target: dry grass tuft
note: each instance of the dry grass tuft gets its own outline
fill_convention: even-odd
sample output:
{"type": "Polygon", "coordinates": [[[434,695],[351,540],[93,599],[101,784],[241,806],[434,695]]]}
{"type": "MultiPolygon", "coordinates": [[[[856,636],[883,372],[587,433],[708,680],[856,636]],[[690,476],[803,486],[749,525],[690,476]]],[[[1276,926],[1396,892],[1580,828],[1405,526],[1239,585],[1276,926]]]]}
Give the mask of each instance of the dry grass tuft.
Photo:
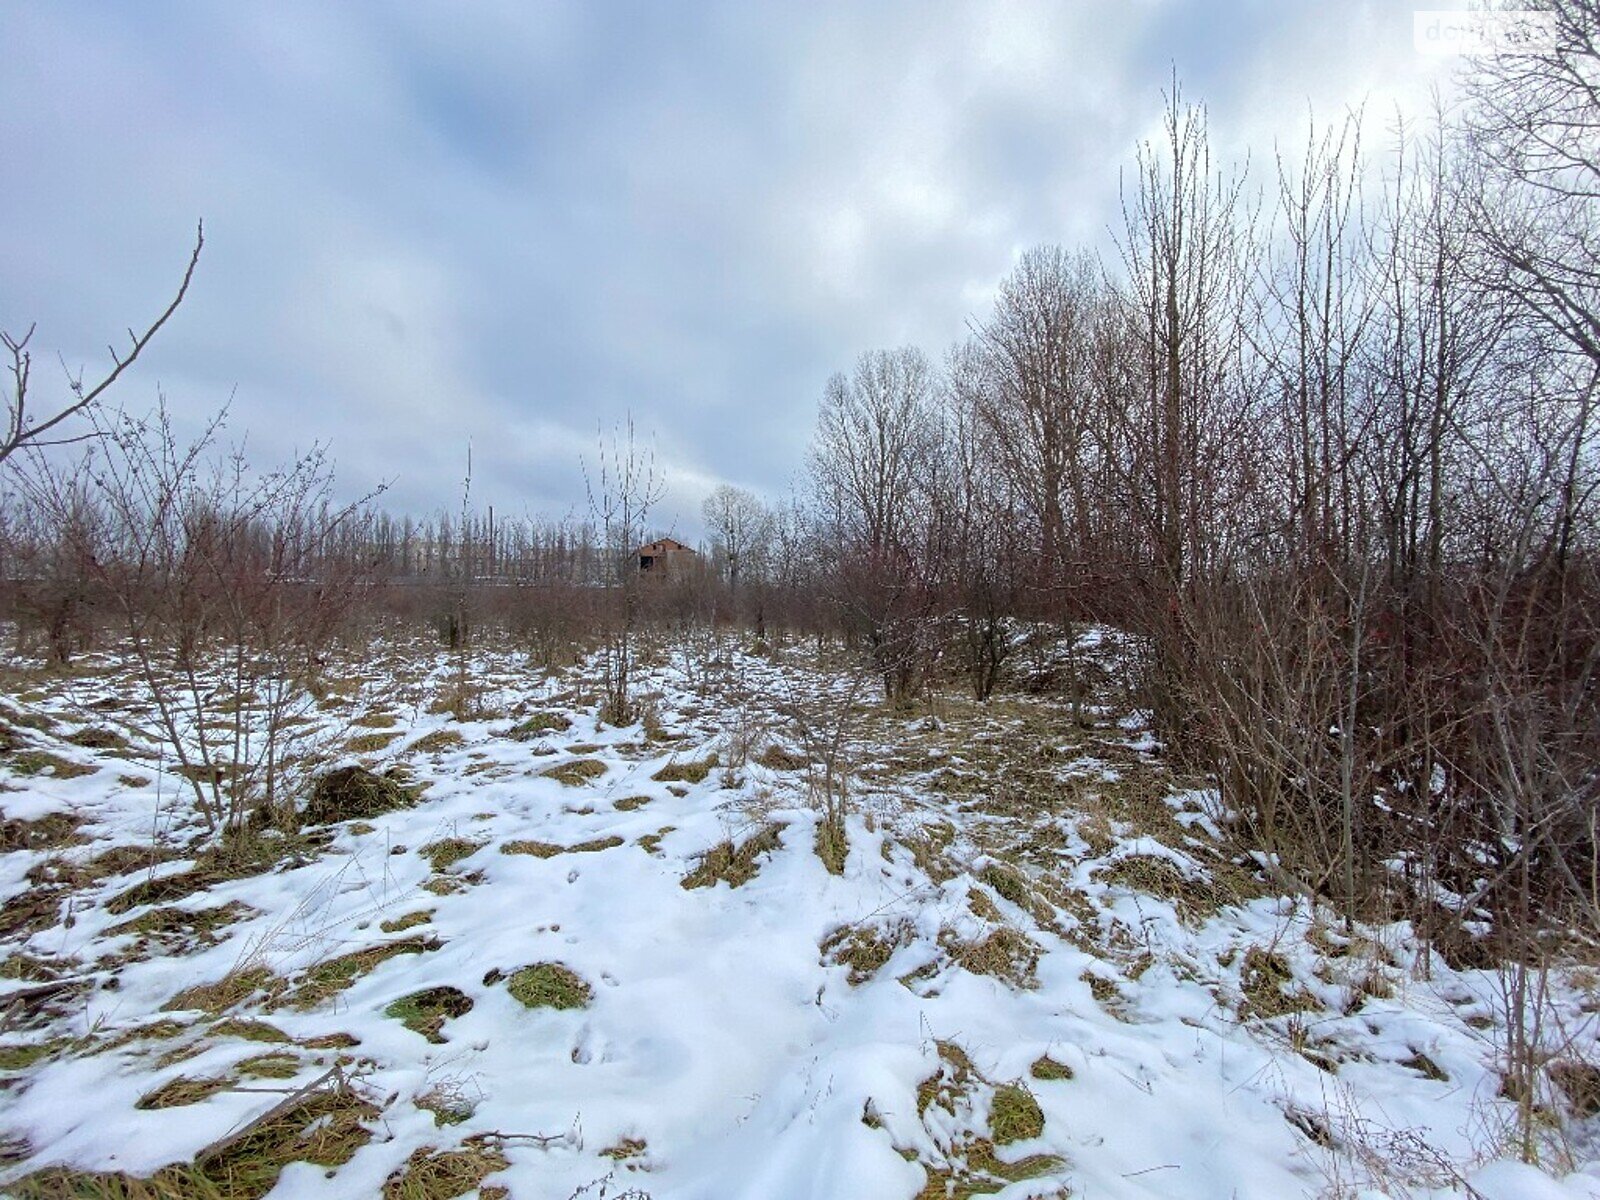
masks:
{"type": "Polygon", "coordinates": [[[221,906],[195,910],[168,906],[155,908],[109,928],[107,935],[136,934],[135,955],[148,954],[153,948],[168,953],[185,953],[215,945],[221,940],[217,931],[232,924],[259,915],[259,911],[239,901],[233,901],[221,906]]]}
{"type": "Polygon", "coordinates": [[[719,765],[719,756],[714,753],[701,760],[671,760],[651,777],[660,782],[674,782],[696,784],[703,782],[712,769],[719,765]]]}
{"type": "Polygon", "coordinates": [[[828,935],[819,946],[823,961],[849,967],[847,981],[852,986],[858,986],[870,980],[892,957],[896,950],[914,941],[915,927],[911,921],[902,918],[878,927],[868,925],[842,926],[828,935]]]}
{"type": "Polygon", "coordinates": [[[417,1094],[413,1102],[417,1108],[432,1113],[435,1127],[441,1127],[460,1124],[471,1118],[477,1110],[478,1102],[459,1081],[451,1080],[435,1084],[417,1094]]]}
{"type": "Polygon", "coordinates": [[[1600,1114],[1600,1066],[1590,1062],[1574,1059],[1555,1062],[1548,1069],[1549,1076],[1561,1093],[1574,1115],[1585,1120],[1600,1114]]]}
{"type": "Polygon", "coordinates": [[[599,1151],[600,1155],[621,1163],[644,1158],[649,1150],[646,1141],[640,1138],[624,1137],[613,1145],[599,1151]]]}
{"type": "Polygon", "coordinates": [[[653,856],[661,856],[660,844],[666,835],[675,831],[675,826],[665,826],[653,833],[642,835],[636,840],[636,844],[653,856]]]}
{"type": "Polygon", "coordinates": [[[772,770],[789,772],[804,770],[811,764],[807,756],[787,749],[775,743],[766,748],[756,759],[757,763],[772,770]]]}
{"type": "Polygon", "coordinates": [[[67,813],[51,813],[33,820],[16,819],[0,821],[0,853],[54,849],[86,842],[87,838],[78,832],[80,823],[79,818],[67,813]]]}
{"type": "Polygon", "coordinates": [[[257,966],[231,972],[216,982],[192,986],[179,992],[162,1007],[162,1011],[178,1011],[195,1009],[218,1014],[232,1008],[261,991],[274,992],[281,989],[282,981],[266,967],[257,966]]]}
{"type": "Polygon", "coordinates": [[[466,1139],[460,1149],[443,1151],[430,1146],[423,1147],[412,1153],[404,1165],[385,1181],[382,1193],[384,1200],[451,1200],[479,1189],[485,1177],[509,1167],[510,1161],[486,1134],[466,1139]]]}
{"type": "Polygon", "coordinates": [[[1040,952],[1038,944],[1017,929],[1002,925],[977,941],[963,941],[950,929],[940,935],[939,944],[955,962],[970,973],[990,976],[1019,989],[1032,989],[1038,986],[1036,973],[1040,952]]]}
{"type": "Polygon", "coordinates": [[[624,840],[618,836],[609,836],[570,845],[562,845],[532,840],[514,840],[503,843],[500,848],[501,853],[512,855],[527,855],[542,858],[547,858],[570,853],[595,853],[615,848],[624,844],[624,840]]]}
{"type": "Polygon", "coordinates": [[[386,920],[380,923],[380,931],[387,933],[400,932],[430,922],[435,914],[435,909],[426,909],[409,913],[397,918],[386,920]]]}
{"type": "Polygon", "coordinates": [[[100,768],[91,764],[77,763],[46,751],[29,749],[3,756],[0,761],[17,774],[26,777],[46,776],[58,779],[70,779],[96,773],[100,768]]]}
{"type": "Polygon", "coordinates": [[[940,1061],[938,1070],[919,1084],[917,1095],[917,1113],[922,1117],[930,1107],[937,1106],[954,1115],[966,1097],[981,1079],[970,1058],[960,1046],[952,1041],[940,1040],[935,1043],[940,1061]]]}
{"type": "Polygon", "coordinates": [[[232,1080],[225,1078],[191,1078],[180,1076],[143,1095],[135,1104],[135,1108],[141,1110],[152,1110],[191,1105],[201,1102],[231,1086],[232,1080]]]}
{"type": "Polygon", "coordinates": [[[1238,1010],[1242,1018],[1271,1018],[1316,1008],[1317,1000],[1296,983],[1287,962],[1274,951],[1257,946],[1250,948],[1246,954],[1240,973],[1241,1002],[1238,1010]]]}
{"type": "Polygon", "coordinates": [[[615,800],[612,807],[618,811],[634,811],[651,803],[652,798],[645,795],[637,795],[615,800]]]}
{"type": "Polygon", "coordinates": [[[76,732],[63,739],[70,744],[84,749],[123,751],[129,749],[129,743],[123,735],[114,730],[103,727],[89,727],[76,732]]]}
{"type": "Polygon", "coordinates": [[[1227,906],[1238,903],[1244,898],[1239,887],[1226,885],[1211,874],[1196,878],[1170,859],[1158,855],[1130,854],[1095,870],[1096,877],[1112,885],[1155,897],[1170,903],[1185,922],[1190,924],[1214,916],[1227,906]]]}
{"type": "MultiPolygon", "coordinates": [[[[926,1168],[929,1179],[915,1200],[968,1200],[972,1197],[1000,1192],[1011,1184],[1041,1177],[1058,1171],[1066,1165],[1065,1160],[1053,1155],[1032,1155],[1013,1162],[1004,1162],[995,1155],[993,1142],[985,1138],[971,1138],[958,1145],[960,1163],[944,1168],[926,1168]]],[[[1053,1193],[1057,1198],[1067,1195],[1064,1189],[1053,1193]]]]}
{"type": "Polygon", "coordinates": [[[236,1070],[248,1076],[259,1078],[282,1079],[292,1078],[302,1067],[297,1055],[283,1051],[278,1051],[252,1056],[236,1064],[236,1070]]]}
{"type": "Polygon", "coordinates": [[[1001,863],[991,863],[983,868],[978,875],[979,880],[986,884],[1005,900],[1025,910],[1030,908],[1032,900],[1031,889],[1025,877],[1016,869],[1001,863]]]}
{"type": "Polygon", "coordinates": [[[765,826],[737,845],[731,840],[720,843],[702,854],[695,867],[680,883],[686,889],[713,886],[720,881],[732,887],[738,887],[754,878],[759,870],[759,859],[781,847],[780,832],[784,826],[774,823],[765,826]]]}
{"type": "Polygon", "coordinates": [[[538,712],[530,715],[510,730],[507,735],[516,740],[530,740],[549,732],[565,732],[571,728],[572,722],[566,715],[555,712],[538,712]]]}
{"type": "Polygon", "coordinates": [[[568,787],[580,787],[606,774],[608,769],[605,763],[593,758],[577,758],[559,764],[540,773],[542,777],[552,779],[568,787]]]}
{"type": "Polygon", "coordinates": [[[346,741],[343,748],[347,753],[358,754],[376,754],[386,749],[403,735],[397,731],[367,733],[352,737],[346,741]]]}
{"type": "Polygon", "coordinates": [[[312,1009],[350,987],[359,979],[390,959],[403,955],[417,954],[436,949],[440,944],[435,938],[413,937],[385,943],[328,959],[308,969],[299,979],[283,1003],[298,1010],[312,1009]]]}
{"type": "Polygon", "coordinates": [[[422,754],[440,753],[458,748],[465,744],[466,739],[458,731],[450,729],[440,729],[426,735],[410,743],[407,748],[411,752],[422,754]]]}
{"type": "Polygon", "coordinates": [[[146,1179],[110,1172],[86,1172],[67,1167],[50,1167],[9,1183],[8,1188],[18,1200],[261,1200],[274,1188],[283,1169],[289,1162],[304,1161],[329,1169],[346,1163],[372,1136],[364,1124],[378,1117],[380,1110],[345,1090],[318,1092],[252,1130],[247,1136],[198,1163],[168,1166],[146,1179]]]}
{"type": "Polygon", "coordinates": [[[482,883],[485,877],[482,871],[472,871],[464,874],[435,874],[419,885],[424,890],[435,896],[442,897],[462,893],[468,888],[482,883]]]}
{"type": "Polygon", "coordinates": [[[380,775],[357,765],[333,770],[319,777],[313,787],[305,813],[307,823],[326,824],[360,818],[373,818],[389,812],[414,806],[419,796],[403,785],[397,773],[391,770],[380,775]]]}
{"type": "Polygon", "coordinates": [[[847,862],[849,845],[847,833],[842,823],[823,819],[817,826],[815,840],[815,851],[826,869],[833,875],[842,876],[847,862]]]}

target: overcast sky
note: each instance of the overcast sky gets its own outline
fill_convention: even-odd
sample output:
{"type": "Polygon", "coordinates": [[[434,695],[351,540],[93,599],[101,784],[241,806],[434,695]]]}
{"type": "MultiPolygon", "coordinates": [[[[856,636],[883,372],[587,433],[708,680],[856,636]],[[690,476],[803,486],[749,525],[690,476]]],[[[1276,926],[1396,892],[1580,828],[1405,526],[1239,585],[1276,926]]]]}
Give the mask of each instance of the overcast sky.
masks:
{"type": "Polygon", "coordinates": [[[661,525],[697,537],[700,499],[722,480],[780,496],[799,472],[825,379],[867,349],[916,341],[938,358],[1026,247],[1047,242],[1102,244],[1118,210],[1119,175],[1155,124],[1174,67],[1188,97],[1208,104],[1215,147],[1253,160],[1252,178],[1263,183],[1275,139],[1302,140],[1308,109],[1327,121],[1364,102],[1370,141],[1380,141],[1397,105],[1419,111],[1440,68],[1414,51],[1409,3],[859,3],[463,3],[74,3],[9,1],[0,7],[6,50],[0,88],[0,327],[17,333],[36,321],[36,391],[59,390],[56,354],[94,373],[117,331],[148,322],[172,295],[201,217],[207,242],[191,297],[121,388],[121,402],[142,409],[162,390],[177,412],[197,418],[233,397],[229,432],[265,462],[326,441],[347,493],[392,479],[388,508],[424,512],[458,505],[470,438],[476,502],[507,512],[584,512],[582,458],[594,462],[597,434],[631,415],[670,476],[661,525]]]}

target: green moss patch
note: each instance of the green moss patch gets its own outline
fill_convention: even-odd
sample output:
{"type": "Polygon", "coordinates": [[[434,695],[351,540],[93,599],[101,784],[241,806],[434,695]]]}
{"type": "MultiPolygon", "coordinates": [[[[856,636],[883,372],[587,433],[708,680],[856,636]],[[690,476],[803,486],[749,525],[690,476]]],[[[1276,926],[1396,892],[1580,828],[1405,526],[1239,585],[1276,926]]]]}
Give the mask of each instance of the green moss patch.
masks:
{"type": "Polygon", "coordinates": [[[442,872],[481,849],[487,843],[456,837],[437,840],[422,847],[418,852],[427,859],[435,871],[442,872]]]}
{"type": "Polygon", "coordinates": [[[507,982],[508,989],[513,998],[528,1008],[547,1007],[559,1009],[586,1008],[593,998],[593,988],[576,973],[564,965],[556,962],[545,962],[524,967],[512,973],[507,982]]]}
{"type": "Polygon", "coordinates": [[[421,925],[429,923],[433,917],[436,910],[430,909],[411,912],[397,918],[386,920],[380,923],[380,930],[387,933],[400,932],[421,925]]]}
{"type": "Polygon", "coordinates": [[[284,1044],[292,1041],[289,1035],[268,1022],[253,1019],[233,1018],[226,1018],[211,1025],[208,1032],[215,1037],[231,1037],[254,1042],[273,1044],[284,1044]]]}
{"type": "Polygon", "coordinates": [[[12,1042],[0,1043],[0,1072],[13,1072],[26,1070],[62,1051],[70,1045],[69,1039],[54,1039],[44,1042],[30,1043],[12,1042]]]}
{"type": "Polygon", "coordinates": [[[391,1003],[385,1010],[385,1015],[401,1021],[407,1028],[424,1036],[430,1042],[441,1044],[447,1041],[440,1032],[446,1020],[463,1015],[473,1009],[473,1001],[463,992],[451,986],[439,986],[414,992],[391,1003]]]}
{"type": "Polygon", "coordinates": [[[996,1145],[1006,1145],[1039,1137],[1044,1131],[1044,1116],[1036,1099],[1024,1085],[1012,1083],[996,1087],[991,1103],[989,1124],[991,1138],[996,1145]]]}
{"type": "Polygon", "coordinates": [[[1048,1055],[1041,1055],[1030,1065],[1030,1074],[1033,1078],[1043,1081],[1066,1081],[1074,1078],[1074,1073],[1071,1067],[1054,1059],[1048,1055]]]}

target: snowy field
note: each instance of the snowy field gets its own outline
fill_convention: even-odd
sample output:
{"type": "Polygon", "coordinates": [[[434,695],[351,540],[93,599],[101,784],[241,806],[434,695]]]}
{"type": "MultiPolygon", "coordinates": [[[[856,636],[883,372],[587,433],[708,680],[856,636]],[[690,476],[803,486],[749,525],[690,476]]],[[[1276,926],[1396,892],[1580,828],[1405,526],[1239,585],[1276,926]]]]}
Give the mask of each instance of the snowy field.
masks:
{"type": "MultiPolygon", "coordinates": [[[[397,768],[410,806],[305,829],[259,863],[222,869],[202,856],[184,788],[149,736],[132,674],[94,658],[65,677],[13,670],[5,709],[0,877],[0,1164],[20,1196],[652,1197],[656,1200],[779,1200],[964,1196],[1279,1200],[1285,1197],[1600,1197],[1581,1110],[1545,1160],[1575,1169],[1560,1180],[1505,1160],[1515,1110],[1496,1067],[1505,1028],[1497,975],[1421,958],[1405,927],[1356,931],[1269,890],[1217,842],[1213,794],[1170,772],[1138,714],[1101,695],[1084,728],[1046,700],[1010,696],[983,707],[953,693],[908,716],[883,712],[869,687],[792,649],[779,662],[721,646],[709,664],[665,650],[641,673],[650,719],[623,729],[597,726],[592,668],[546,677],[510,653],[475,656],[473,720],[434,710],[459,679],[450,656],[396,646],[338,677],[310,723],[329,767],[397,768]],[[848,777],[848,851],[837,874],[817,852],[822,759],[848,777]]],[[[1591,1062],[1600,983],[1576,969],[1558,978],[1565,1054],[1591,1062]]]]}

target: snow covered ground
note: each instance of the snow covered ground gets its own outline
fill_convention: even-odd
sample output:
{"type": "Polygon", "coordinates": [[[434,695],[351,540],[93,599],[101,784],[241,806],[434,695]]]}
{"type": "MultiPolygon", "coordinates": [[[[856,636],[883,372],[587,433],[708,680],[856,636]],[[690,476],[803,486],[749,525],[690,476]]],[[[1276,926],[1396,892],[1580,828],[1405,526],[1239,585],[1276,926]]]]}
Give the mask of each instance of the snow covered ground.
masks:
{"type": "MultiPolygon", "coordinates": [[[[404,766],[421,795],[415,806],[333,826],[266,870],[198,878],[183,794],[146,745],[83,747],[135,690],[112,664],[17,687],[5,714],[6,846],[0,858],[0,1010],[0,1156],[18,1195],[88,1195],[85,1171],[146,1175],[212,1146],[316,1081],[346,1104],[351,1143],[281,1169],[272,1197],[490,1195],[698,1200],[971,1196],[1195,1199],[1330,1196],[1600,1197],[1600,1166],[1555,1178],[1502,1159],[1515,1106],[1500,1095],[1497,977],[1420,959],[1404,927],[1357,933],[1263,888],[1216,843],[1208,793],[1170,775],[1141,720],[1108,700],[1086,731],[1045,702],[1013,697],[983,708],[954,696],[910,717],[879,712],[841,675],[725,649],[712,668],[666,653],[640,680],[653,705],[647,725],[598,727],[583,670],[546,678],[509,653],[477,656],[480,720],[428,711],[453,680],[447,656],[375,658],[318,711],[330,739],[363,738],[329,765],[404,766]],[[816,851],[818,816],[808,761],[833,742],[845,747],[852,785],[844,872],[831,874],[816,851]]],[[[1595,977],[1563,973],[1557,1004],[1572,1058],[1594,1060],[1595,977]]],[[[298,1146],[339,1127],[339,1114],[291,1106],[298,1146]]],[[[1594,1157],[1579,1119],[1568,1125],[1572,1164],[1594,1157]]]]}

